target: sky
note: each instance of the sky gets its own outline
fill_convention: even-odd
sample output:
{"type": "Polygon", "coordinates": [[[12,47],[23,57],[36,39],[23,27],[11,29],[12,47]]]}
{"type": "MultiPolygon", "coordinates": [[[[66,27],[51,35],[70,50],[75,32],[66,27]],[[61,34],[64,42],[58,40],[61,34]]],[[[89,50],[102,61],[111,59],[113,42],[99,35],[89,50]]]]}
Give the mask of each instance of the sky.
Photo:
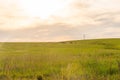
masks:
{"type": "Polygon", "coordinates": [[[120,38],[120,0],[0,0],[0,42],[35,42],[33,41],[42,42],[47,42],[73,40],[79,40],[83,39],[83,35],[85,35],[86,39],[90,39],[107,38],[120,38]]]}

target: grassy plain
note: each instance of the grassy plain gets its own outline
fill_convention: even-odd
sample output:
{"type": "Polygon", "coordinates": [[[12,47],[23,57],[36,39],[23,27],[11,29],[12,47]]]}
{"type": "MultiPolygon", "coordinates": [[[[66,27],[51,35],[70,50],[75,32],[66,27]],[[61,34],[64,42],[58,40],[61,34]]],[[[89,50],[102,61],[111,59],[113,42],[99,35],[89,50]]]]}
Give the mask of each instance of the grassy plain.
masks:
{"type": "Polygon", "coordinates": [[[56,42],[52,43],[46,42],[47,43],[37,42],[13,42],[0,43],[0,80],[37,80],[37,77],[41,77],[45,80],[120,80],[120,39],[97,39],[95,40],[80,40],[76,41],[56,42]]]}

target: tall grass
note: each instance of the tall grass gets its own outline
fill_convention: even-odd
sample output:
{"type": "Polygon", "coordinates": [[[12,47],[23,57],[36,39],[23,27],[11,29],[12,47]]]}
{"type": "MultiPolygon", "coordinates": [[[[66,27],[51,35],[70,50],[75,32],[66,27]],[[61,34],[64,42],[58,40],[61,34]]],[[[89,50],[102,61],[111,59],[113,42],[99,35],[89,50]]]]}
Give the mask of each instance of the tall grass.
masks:
{"type": "Polygon", "coordinates": [[[0,50],[0,80],[36,80],[39,78],[43,79],[44,80],[120,80],[120,39],[110,39],[108,40],[96,40],[76,41],[65,42],[51,43],[4,43],[4,44],[0,50]]]}

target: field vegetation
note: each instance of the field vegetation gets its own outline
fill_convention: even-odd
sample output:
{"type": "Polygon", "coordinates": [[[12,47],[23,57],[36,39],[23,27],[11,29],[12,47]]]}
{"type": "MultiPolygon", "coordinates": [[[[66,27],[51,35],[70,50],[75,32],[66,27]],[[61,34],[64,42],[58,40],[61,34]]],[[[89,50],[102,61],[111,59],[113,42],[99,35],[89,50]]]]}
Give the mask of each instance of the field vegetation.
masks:
{"type": "Polygon", "coordinates": [[[94,40],[81,40],[75,41],[55,42],[50,42],[52,43],[46,42],[12,42],[0,43],[0,80],[120,80],[120,39],[98,39],[94,40]]]}

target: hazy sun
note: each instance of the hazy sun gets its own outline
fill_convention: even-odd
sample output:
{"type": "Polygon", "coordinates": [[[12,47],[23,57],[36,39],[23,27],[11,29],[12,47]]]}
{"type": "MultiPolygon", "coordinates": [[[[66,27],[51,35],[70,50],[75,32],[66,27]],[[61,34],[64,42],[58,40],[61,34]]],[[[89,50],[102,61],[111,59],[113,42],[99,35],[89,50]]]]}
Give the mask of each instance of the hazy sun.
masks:
{"type": "Polygon", "coordinates": [[[28,16],[35,17],[40,17],[42,19],[47,19],[49,16],[57,14],[57,10],[58,11],[62,9],[66,6],[67,2],[67,0],[66,1],[64,0],[20,0],[20,5],[21,7],[28,16]]]}

